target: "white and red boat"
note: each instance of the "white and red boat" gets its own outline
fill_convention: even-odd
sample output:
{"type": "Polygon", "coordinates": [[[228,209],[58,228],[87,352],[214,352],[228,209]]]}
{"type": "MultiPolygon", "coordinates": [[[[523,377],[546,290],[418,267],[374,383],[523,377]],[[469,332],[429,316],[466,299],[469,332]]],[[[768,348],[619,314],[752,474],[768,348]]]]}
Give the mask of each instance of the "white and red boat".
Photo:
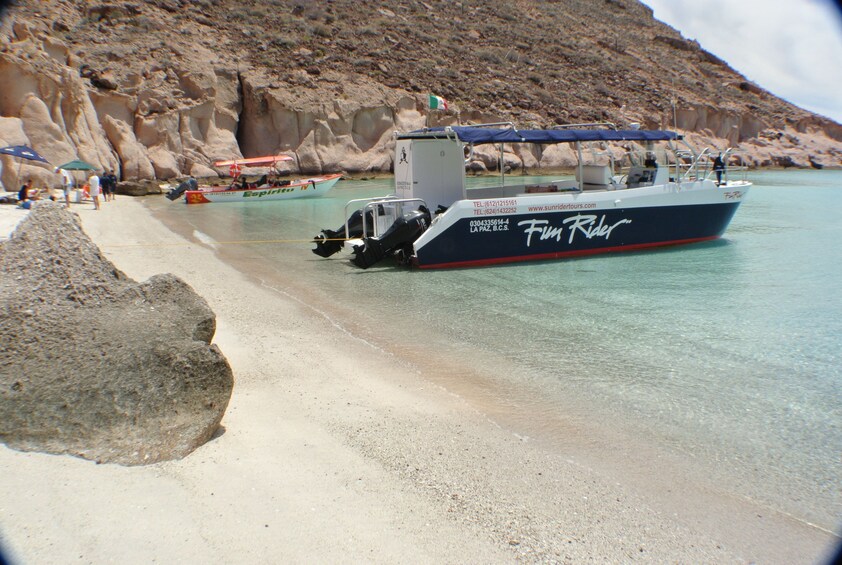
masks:
{"type": "Polygon", "coordinates": [[[184,191],[186,202],[190,204],[228,202],[247,202],[319,197],[327,193],[341,178],[342,174],[332,174],[323,176],[288,181],[280,180],[243,188],[230,187],[224,188],[210,187],[184,191]]]}
{"type": "Polygon", "coordinates": [[[229,167],[229,173],[232,178],[231,184],[224,187],[200,187],[194,179],[190,179],[168,192],[167,197],[171,200],[175,200],[183,194],[187,204],[227,202],[250,202],[320,197],[327,193],[341,178],[341,173],[292,180],[280,178],[276,169],[277,163],[292,160],[287,154],[270,156],[218,161],[214,163],[215,167],[229,167]],[[268,172],[254,182],[249,182],[241,172],[244,167],[261,167],[268,168],[268,172]]]}

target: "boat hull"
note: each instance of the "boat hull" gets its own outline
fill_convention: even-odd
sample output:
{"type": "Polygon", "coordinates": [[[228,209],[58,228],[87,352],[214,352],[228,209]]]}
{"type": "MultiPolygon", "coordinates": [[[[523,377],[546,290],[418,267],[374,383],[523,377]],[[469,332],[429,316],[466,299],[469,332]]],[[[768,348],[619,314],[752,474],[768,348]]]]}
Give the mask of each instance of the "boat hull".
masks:
{"type": "Polygon", "coordinates": [[[292,182],[288,185],[275,187],[265,187],[241,190],[189,190],[184,193],[187,204],[240,202],[260,202],[291,199],[320,197],[327,193],[341,178],[342,174],[335,174],[321,177],[292,182]]]}
{"type": "Polygon", "coordinates": [[[747,191],[748,183],[733,189],[711,188],[700,184],[700,188],[675,190],[667,196],[668,190],[642,189],[634,196],[629,191],[605,193],[595,198],[585,194],[559,198],[546,197],[538,203],[534,197],[457,202],[448,212],[452,217],[441,216],[415,243],[415,264],[420,268],[449,268],[488,265],[533,260],[545,260],[690,243],[716,239],[723,234],[747,191]]]}

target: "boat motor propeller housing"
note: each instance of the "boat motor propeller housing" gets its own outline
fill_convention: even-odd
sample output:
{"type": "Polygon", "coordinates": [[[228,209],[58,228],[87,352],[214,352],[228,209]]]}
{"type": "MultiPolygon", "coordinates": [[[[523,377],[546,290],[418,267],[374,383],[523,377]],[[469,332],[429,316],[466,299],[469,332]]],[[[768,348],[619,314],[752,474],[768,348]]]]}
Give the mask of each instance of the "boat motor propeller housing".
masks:
{"type": "Polygon", "coordinates": [[[401,262],[407,262],[411,253],[408,253],[407,246],[411,247],[413,242],[430,226],[431,218],[429,210],[425,206],[421,206],[416,210],[408,213],[399,218],[379,237],[365,237],[362,245],[355,245],[353,249],[353,256],[351,260],[356,266],[366,269],[388,256],[396,254],[401,262]]]}
{"type": "Polygon", "coordinates": [[[166,194],[166,196],[169,200],[174,201],[179,198],[182,194],[188,190],[198,190],[198,182],[192,177],[187,180],[181,183],[176,187],[169,190],[166,194]]]}
{"type": "MultiPolygon", "coordinates": [[[[356,210],[348,219],[347,224],[344,224],[335,230],[325,229],[313,238],[316,248],[312,249],[313,253],[326,258],[340,251],[346,236],[346,225],[349,238],[360,238],[363,234],[363,215],[362,210],[356,210]]],[[[366,212],[366,223],[370,226],[373,222],[373,212],[370,210],[366,212]]]]}

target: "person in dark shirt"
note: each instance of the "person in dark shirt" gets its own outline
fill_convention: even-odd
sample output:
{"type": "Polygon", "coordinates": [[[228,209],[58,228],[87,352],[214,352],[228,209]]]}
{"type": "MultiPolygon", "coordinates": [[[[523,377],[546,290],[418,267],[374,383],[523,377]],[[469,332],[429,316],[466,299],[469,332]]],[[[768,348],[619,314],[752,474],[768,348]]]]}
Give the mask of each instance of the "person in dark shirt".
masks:
{"type": "Polygon", "coordinates": [[[717,178],[717,186],[721,185],[723,171],[725,170],[725,165],[720,152],[715,158],[713,162],[713,169],[716,174],[717,178]]]}
{"type": "Polygon", "coordinates": [[[29,200],[32,181],[28,179],[21,187],[18,193],[18,201],[22,203],[23,202],[29,200]]]}
{"type": "Polygon", "coordinates": [[[30,209],[32,205],[33,200],[37,198],[37,191],[32,189],[32,181],[28,179],[21,187],[18,193],[18,206],[25,209],[30,209]]]}
{"type": "Polygon", "coordinates": [[[116,187],[117,181],[116,176],[110,170],[105,173],[101,179],[104,197],[106,201],[111,201],[115,200],[116,187]]]}

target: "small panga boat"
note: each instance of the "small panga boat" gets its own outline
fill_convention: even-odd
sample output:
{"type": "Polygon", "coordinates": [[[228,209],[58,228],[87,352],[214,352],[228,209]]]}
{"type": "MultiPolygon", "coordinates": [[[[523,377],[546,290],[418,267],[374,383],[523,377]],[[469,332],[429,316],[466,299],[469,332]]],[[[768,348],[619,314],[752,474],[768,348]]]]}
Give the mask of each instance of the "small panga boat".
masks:
{"type": "Polygon", "coordinates": [[[341,173],[292,180],[279,178],[276,167],[277,163],[292,160],[287,154],[270,156],[218,161],[214,163],[215,168],[228,166],[232,182],[226,187],[200,187],[195,179],[189,179],[167,193],[167,199],[176,200],[183,194],[187,204],[194,204],[218,202],[265,201],[320,197],[327,193],[341,178],[341,173]],[[241,172],[243,167],[268,167],[270,171],[252,183],[241,172]]]}

